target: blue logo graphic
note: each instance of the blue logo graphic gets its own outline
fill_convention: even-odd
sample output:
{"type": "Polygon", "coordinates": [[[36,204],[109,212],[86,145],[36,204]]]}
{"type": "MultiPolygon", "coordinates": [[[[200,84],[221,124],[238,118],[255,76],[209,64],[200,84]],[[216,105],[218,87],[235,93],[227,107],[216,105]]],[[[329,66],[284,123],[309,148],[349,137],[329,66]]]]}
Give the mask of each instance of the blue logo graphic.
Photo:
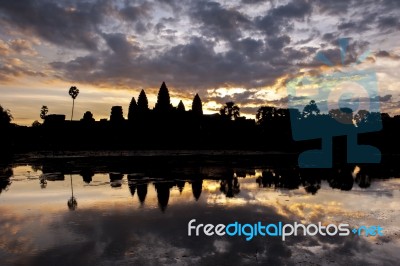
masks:
{"type": "Polygon", "coordinates": [[[368,237],[369,236],[382,236],[384,235],[382,231],[383,231],[383,228],[381,226],[377,225],[375,227],[375,225],[373,226],[362,226],[357,229],[357,228],[352,229],[353,234],[356,235],[360,236],[363,235],[368,237]]]}
{"type": "MultiPolygon", "coordinates": [[[[290,80],[287,84],[288,98],[293,139],[297,141],[321,139],[321,150],[309,150],[301,153],[298,159],[299,168],[331,168],[333,163],[332,150],[332,138],[336,136],[347,136],[347,163],[379,163],[381,159],[380,150],[372,146],[358,144],[358,134],[382,130],[376,73],[373,71],[357,70],[355,71],[343,72],[306,77],[301,77],[290,80]]],[[[348,39],[339,39],[341,61],[344,66],[348,39]]],[[[327,59],[324,54],[318,53],[316,58],[329,66],[333,66],[332,62],[327,59]]],[[[360,56],[353,65],[360,63],[368,56],[368,52],[360,56]]]]}

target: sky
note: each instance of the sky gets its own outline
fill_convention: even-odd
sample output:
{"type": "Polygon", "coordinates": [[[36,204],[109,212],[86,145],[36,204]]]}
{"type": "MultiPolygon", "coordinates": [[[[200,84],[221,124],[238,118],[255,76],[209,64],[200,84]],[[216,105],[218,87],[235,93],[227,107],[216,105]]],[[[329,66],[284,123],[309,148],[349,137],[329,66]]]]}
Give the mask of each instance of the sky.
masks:
{"type": "MultiPolygon", "coordinates": [[[[85,111],[91,111],[95,119],[108,118],[112,106],[121,104],[126,118],[130,99],[138,97],[140,90],[144,89],[149,99],[149,107],[154,106],[161,83],[165,81],[170,91],[171,101],[175,107],[181,99],[188,110],[195,94],[199,93],[202,100],[204,112],[210,114],[218,111],[225,102],[234,101],[241,109],[241,114],[252,119],[260,106],[275,106],[281,108],[306,105],[311,96],[317,103],[327,101],[317,90],[312,93],[294,95],[288,92],[287,84],[293,80],[310,77],[317,83],[317,87],[325,86],[323,76],[335,74],[351,76],[358,71],[367,71],[377,78],[368,102],[378,102],[382,112],[388,112],[391,116],[400,114],[400,75],[400,1],[394,0],[367,1],[344,0],[314,0],[271,1],[251,0],[213,1],[191,0],[122,1],[92,0],[86,1],[62,0],[56,1],[20,0],[16,1],[0,1],[0,105],[10,110],[14,118],[13,122],[22,125],[30,125],[35,120],[41,121],[39,115],[42,104],[48,106],[50,114],[65,114],[70,119],[72,101],[67,90],[76,85],[81,92],[75,101],[74,119],[81,119],[85,111]],[[342,59],[338,41],[343,38],[348,39],[348,46],[342,59]],[[316,54],[323,54],[327,60],[322,60],[316,54]]],[[[330,90],[335,90],[337,83],[330,90]]]]}

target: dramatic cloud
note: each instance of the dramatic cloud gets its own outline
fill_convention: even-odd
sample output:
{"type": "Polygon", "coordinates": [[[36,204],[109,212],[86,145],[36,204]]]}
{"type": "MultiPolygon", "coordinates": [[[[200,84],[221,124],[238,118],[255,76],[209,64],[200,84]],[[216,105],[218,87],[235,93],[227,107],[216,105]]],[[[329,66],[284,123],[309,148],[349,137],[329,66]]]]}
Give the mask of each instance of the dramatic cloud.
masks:
{"type": "Polygon", "coordinates": [[[36,1],[23,0],[19,1],[6,1],[0,5],[1,19],[3,23],[12,24],[13,27],[26,34],[33,33],[47,41],[68,48],[79,48],[91,50],[97,50],[99,39],[97,36],[99,24],[104,21],[108,13],[108,9],[101,1],[92,3],[82,3],[78,2],[74,5],[70,5],[65,2],[60,1],[60,3],[45,1],[36,1]]]}
{"type": "MultiPolygon", "coordinates": [[[[390,0],[361,2],[341,0],[313,1],[302,0],[276,1],[241,0],[225,2],[221,1],[186,0],[174,1],[159,0],[111,1],[104,0],[72,1],[21,1],[6,1],[0,4],[0,56],[0,81],[9,83],[18,80],[34,78],[35,82],[64,82],[98,87],[101,91],[106,88],[134,90],[147,89],[152,92],[165,80],[175,94],[191,98],[196,91],[204,98],[220,104],[229,98],[241,104],[242,108],[269,103],[268,100],[288,97],[283,83],[279,88],[274,86],[281,77],[291,78],[306,73],[321,73],[326,70],[323,63],[315,58],[319,51],[332,63],[333,71],[343,71],[341,52],[338,46],[338,39],[345,37],[349,39],[343,67],[351,65],[368,49],[373,56],[363,61],[361,68],[375,68],[382,78],[388,67],[399,61],[400,22],[398,18],[400,6],[398,1],[390,0]],[[207,91],[219,88],[241,88],[251,93],[219,97],[211,95],[207,91]],[[260,98],[260,92],[270,89],[279,94],[273,99],[260,98]]],[[[391,83],[385,80],[380,81],[382,95],[391,95],[396,102],[399,95],[393,91],[393,86],[399,81],[391,79],[391,83]]]]}
{"type": "Polygon", "coordinates": [[[198,1],[193,10],[195,11],[191,14],[191,18],[196,22],[200,22],[201,31],[204,35],[208,36],[212,36],[216,39],[224,39],[232,41],[237,39],[241,37],[241,29],[251,28],[251,23],[249,19],[246,15],[241,13],[236,10],[223,8],[220,3],[214,2],[208,2],[198,1]]]}

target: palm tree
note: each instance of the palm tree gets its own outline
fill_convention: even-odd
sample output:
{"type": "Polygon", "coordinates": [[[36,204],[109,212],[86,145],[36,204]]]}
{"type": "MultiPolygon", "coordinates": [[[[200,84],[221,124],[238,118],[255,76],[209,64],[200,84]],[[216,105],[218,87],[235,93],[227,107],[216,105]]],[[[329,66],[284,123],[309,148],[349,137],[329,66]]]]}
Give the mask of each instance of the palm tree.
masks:
{"type": "Polygon", "coordinates": [[[222,108],[220,111],[221,116],[226,117],[230,120],[233,120],[239,117],[240,115],[240,108],[233,102],[227,102],[222,108]]]}
{"type": "Polygon", "coordinates": [[[72,175],[70,174],[71,190],[72,195],[70,199],[69,199],[67,203],[68,207],[70,210],[74,210],[76,209],[78,204],[76,198],[74,196],[73,190],[72,175]]]}
{"type": "Polygon", "coordinates": [[[73,118],[74,106],[74,102],[79,93],[79,88],[78,90],[76,86],[71,86],[73,87],[70,87],[69,91],[69,95],[72,97],[73,101],[72,109],[71,120],[71,122],[73,118]]]}
{"type": "Polygon", "coordinates": [[[40,118],[44,120],[45,120],[46,117],[48,112],[48,107],[46,106],[42,106],[40,114],[40,118]]]}

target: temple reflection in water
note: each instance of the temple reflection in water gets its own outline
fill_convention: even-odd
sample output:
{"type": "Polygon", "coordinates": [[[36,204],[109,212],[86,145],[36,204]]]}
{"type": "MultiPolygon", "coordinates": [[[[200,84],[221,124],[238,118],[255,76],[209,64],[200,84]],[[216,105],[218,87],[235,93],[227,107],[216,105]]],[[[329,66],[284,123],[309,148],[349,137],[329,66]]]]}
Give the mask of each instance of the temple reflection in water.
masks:
{"type": "MultiPolygon", "coordinates": [[[[131,164],[126,162],[112,163],[107,164],[103,162],[90,164],[90,162],[83,164],[53,160],[46,160],[29,165],[32,169],[29,173],[40,173],[39,182],[42,189],[51,187],[53,182],[62,181],[67,182],[71,177],[71,187],[72,195],[68,202],[69,209],[77,208],[77,201],[73,194],[73,185],[72,180],[80,176],[87,187],[93,185],[99,175],[108,175],[109,189],[117,189],[127,185],[132,197],[136,197],[141,205],[145,204],[147,195],[152,189],[155,193],[158,204],[161,211],[165,212],[170,202],[171,190],[176,189],[181,195],[184,190],[191,190],[192,196],[195,201],[200,200],[204,184],[211,181],[214,187],[218,183],[218,191],[227,198],[235,198],[240,194],[242,180],[251,178],[259,189],[280,190],[304,190],[307,194],[316,195],[323,185],[321,181],[333,189],[348,191],[357,186],[362,189],[367,189],[375,179],[382,179],[400,176],[399,168],[393,166],[371,165],[357,165],[337,167],[330,169],[301,169],[294,167],[273,166],[269,165],[264,166],[258,163],[231,163],[230,165],[215,163],[200,165],[196,162],[179,162],[179,164],[162,163],[156,167],[149,163],[131,164]],[[69,174],[70,178],[66,178],[69,174]]],[[[12,184],[13,169],[11,165],[3,165],[0,170],[0,192],[8,189],[12,184]]]]}
{"type": "Polygon", "coordinates": [[[2,216],[0,220],[1,236],[0,243],[4,248],[3,265],[54,265],[64,260],[66,265],[97,265],[106,260],[106,265],[142,265],[150,259],[152,265],[177,264],[225,265],[246,264],[287,265],[294,261],[305,261],[305,264],[328,265],[334,261],[346,266],[350,258],[360,265],[366,260],[372,265],[378,265],[377,258],[384,258],[388,265],[395,265],[399,258],[398,251],[399,243],[398,230],[400,179],[400,168],[395,157],[392,162],[376,165],[337,165],[331,169],[299,169],[290,157],[268,158],[225,157],[201,158],[194,156],[131,158],[111,157],[100,158],[46,158],[20,162],[10,162],[0,166],[0,196],[2,216]],[[236,221],[243,223],[266,222],[271,223],[300,221],[304,223],[347,223],[353,226],[380,224],[385,230],[385,236],[380,238],[358,237],[303,237],[291,238],[284,242],[276,238],[257,237],[248,242],[240,237],[188,237],[187,232],[187,223],[194,218],[198,223],[227,224],[236,221]],[[342,257],[342,249],[348,251],[349,256],[342,257]]]}

